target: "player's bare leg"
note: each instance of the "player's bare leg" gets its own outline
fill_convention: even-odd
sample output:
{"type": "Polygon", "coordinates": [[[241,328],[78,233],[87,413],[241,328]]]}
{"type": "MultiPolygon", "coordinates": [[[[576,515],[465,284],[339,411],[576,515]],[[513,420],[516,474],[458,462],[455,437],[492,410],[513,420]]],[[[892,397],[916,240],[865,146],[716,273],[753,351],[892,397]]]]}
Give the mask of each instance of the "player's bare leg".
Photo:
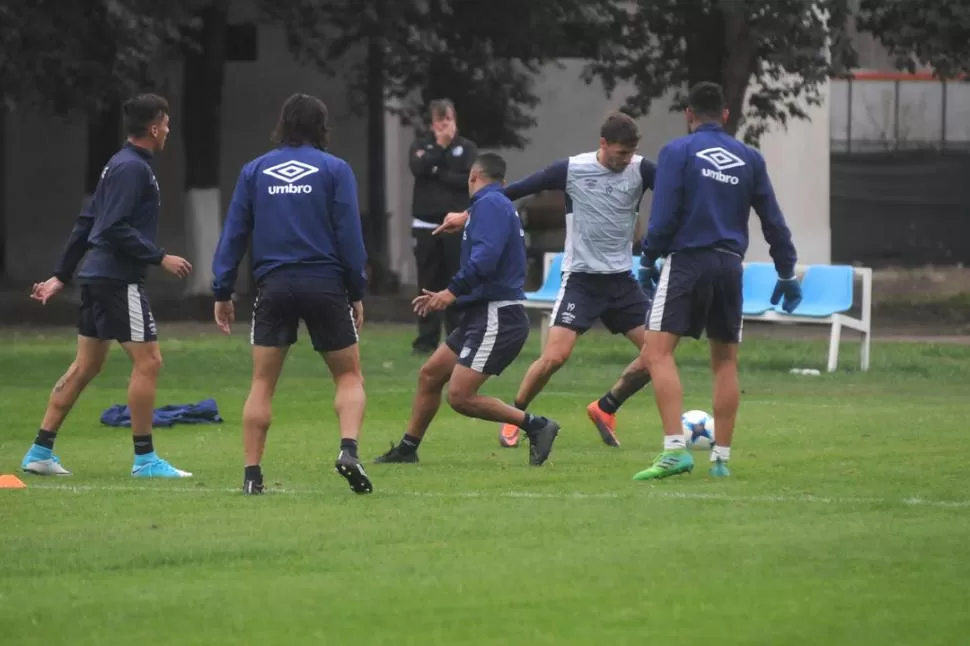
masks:
{"type": "Polygon", "coordinates": [[[737,370],[738,344],[712,341],[710,342],[711,364],[714,380],[713,407],[715,422],[715,444],[711,453],[711,474],[722,477],[730,475],[726,465],[730,459],[730,451],[740,399],[740,389],[737,370]]]}
{"type": "Polygon", "coordinates": [[[441,344],[424,364],[419,372],[417,387],[406,432],[399,444],[393,445],[389,451],[374,460],[378,463],[418,463],[417,450],[427,430],[440,408],[443,387],[448,383],[457,364],[458,356],[447,345],[441,344]]]}
{"type": "Polygon", "coordinates": [[[157,455],[154,448],[152,430],[157,387],[157,379],[162,367],[162,358],[157,340],[148,342],[125,342],[121,344],[132,361],[132,369],[128,390],[128,406],[130,414],[135,456],[131,475],[140,478],[174,478],[191,477],[192,473],[177,469],[157,455]]]}
{"type": "Polygon", "coordinates": [[[355,344],[349,347],[336,351],[323,353],[323,357],[332,375],[336,388],[334,404],[341,436],[340,449],[335,467],[336,471],[346,479],[354,492],[361,494],[371,493],[373,488],[358,458],[358,440],[365,412],[366,396],[360,362],[359,345],[355,344]]]}
{"type": "Polygon", "coordinates": [[[597,401],[588,405],[587,414],[599,432],[603,442],[609,446],[619,447],[620,443],[616,435],[616,413],[626,400],[646,386],[650,381],[650,374],[641,353],[646,331],[645,326],[639,326],[626,333],[626,337],[635,345],[638,351],[637,357],[623,372],[611,390],[597,401]]]}
{"type": "MultiPolygon", "coordinates": [[[[579,336],[576,331],[561,326],[552,326],[549,331],[545,345],[539,358],[531,364],[522,380],[514,402],[514,407],[524,411],[540,393],[554,374],[566,363],[575,347],[579,336]]],[[[500,429],[499,437],[501,445],[508,448],[517,446],[520,438],[520,429],[513,424],[504,424],[500,429]]]]}
{"type": "Polygon", "coordinates": [[[633,479],[642,480],[655,479],[692,471],[693,467],[693,459],[687,450],[681,426],[683,392],[674,356],[674,352],[679,342],[679,336],[666,332],[647,331],[641,355],[652,378],[654,392],[664,430],[664,450],[657,458],[651,467],[636,474],[633,479]]]}
{"type": "Polygon", "coordinates": [[[25,472],[41,475],[71,475],[69,471],[60,464],[59,459],[52,453],[58,431],[79,397],[87,386],[101,371],[111,346],[111,342],[89,337],[79,336],[77,344],[76,357],[63,376],[57,381],[50,394],[48,404],[35,441],[25,456],[21,466],[25,472]]]}
{"type": "Polygon", "coordinates": [[[263,478],[261,470],[261,463],[272,418],[272,402],[288,351],[288,347],[252,346],[252,372],[251,387],[243,409],[243,438],[245,467],[243,492],[249,495],[263,493],[263,478]]]}
{"type": "Polygon", "coordinates": [[[494,422],[500,422],[513,425],[518,429],[525,431],[530,441],[530,464],[537,466],[542,465],[548,458],[560,428],[558,423],[543,417],[537,417],[507,404],[496,398],[480,395],[479,391],[490,376],[458,364],[452,375],[448,393],[449,404],[457,412],[468,417],[494,422]]]}

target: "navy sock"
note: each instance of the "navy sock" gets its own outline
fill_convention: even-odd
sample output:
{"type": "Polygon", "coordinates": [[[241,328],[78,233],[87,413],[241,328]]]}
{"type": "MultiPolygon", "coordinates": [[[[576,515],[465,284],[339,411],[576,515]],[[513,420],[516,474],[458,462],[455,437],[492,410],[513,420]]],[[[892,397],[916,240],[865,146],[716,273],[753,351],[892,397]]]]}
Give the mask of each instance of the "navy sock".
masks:
{"type": "Polygon", "coordinates": [[[52,432],[40,429],[35,439],[34,444],[49,449],[53,449],[55,438],[56,440],[56,432],[52,432]]]}
{"type": "Polygon", "coordinates": [[[598,405],[603,412],[609,414],[615,414],[621,405],[622,403],[620,402],[609,392],[598,401],[598,405]]]}
{"type": "Polygon", "coordinates": [[[342,438],[340,443],[340,447],[341,451],[347,451],[354,459],[358,458],[358,442],[354,439],[342,438]]]}
{"type": "Polygon", "coordinates": [[[251,480],[261,484],[263,480],[263,477],[260,465],[245,466],[245,473],[244,478],[247,482],[251,480]]]}
{"type": "Polygon", "coordinates": [[[402,438],[399,444],[399,449],[403,452],[408,454],[416,452],[423,438],[421,438],[405,434],[402,438]]]}
{"type": "Polygon", "coordinates": [[[153,436],[150,434],[148,435],[133,436],[134,448],[135,454],[136,456],[149,454],[154,452],[153,443],[153,436]]]}
{"type": "Polygon", "coordinates": [[[546,418],[526,413],[522,423],[519,427],[527,432],[541,430],[547,422],[546,418]]]}
{"type": "Polygon", "coordinates": [[[514,407],[519,410],[524,411],[526,410],[527,406],[518,402],[519,401],[515,401],[513,404],[514,407]]]}

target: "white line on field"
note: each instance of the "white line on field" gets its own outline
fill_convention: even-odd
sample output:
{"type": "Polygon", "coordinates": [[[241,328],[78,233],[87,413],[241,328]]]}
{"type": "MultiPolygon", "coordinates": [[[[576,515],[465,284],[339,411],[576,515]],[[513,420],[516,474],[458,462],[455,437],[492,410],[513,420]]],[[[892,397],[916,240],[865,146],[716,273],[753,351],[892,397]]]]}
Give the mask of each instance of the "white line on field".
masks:
{"type": "MultiPolygon", "coordinates": [[[[378,488],[377,492],[395,496],[446,498],[488,498],[576,500],[617,499],[633,499],[640,496],[652,498],[747,503],[788,504],[857,505],[895,505],[946,508],[970,508],[970,500],[931,500],[916,496],[894,499],[874,497],[836,497],[809,495],[761,495],[729,494],[683,491],[661,491],[648,485],[622,492],[604,492],[600,493],[584,492],[469,491],[439,492],[430,491],[382,490],[378,488]]],[[[75,494],[107,492],[152,491],[167,493],[239,493],[239,488],[189,487],[169,487],[164,485],[154,489],[149,486],[117,485],[28,484],[28,488],[59,491],[75,494]]],[[[312,496],[335,495],[332,490],[317,490],[273,488],[267,492],[276,495],[312,496]]]]}

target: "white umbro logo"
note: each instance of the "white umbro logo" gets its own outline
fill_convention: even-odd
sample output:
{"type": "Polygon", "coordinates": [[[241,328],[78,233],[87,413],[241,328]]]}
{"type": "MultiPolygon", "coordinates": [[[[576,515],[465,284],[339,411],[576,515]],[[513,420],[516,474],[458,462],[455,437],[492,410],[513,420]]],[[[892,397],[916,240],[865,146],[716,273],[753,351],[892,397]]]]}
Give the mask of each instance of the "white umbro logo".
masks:
{"type": "Polygon", "coordinates": [[[745,162],[735,155],[720,147],[713,147],[697,152],[696,156],[710,163],[716,170],[720,171],[745,165],[745,162]]]}
{"type": "Polygon", "coordinates": [[[319,168],[296,160],[291,160],[266,169],[262,173],[290,184],[313,174],[319,172],[319,168]]]}

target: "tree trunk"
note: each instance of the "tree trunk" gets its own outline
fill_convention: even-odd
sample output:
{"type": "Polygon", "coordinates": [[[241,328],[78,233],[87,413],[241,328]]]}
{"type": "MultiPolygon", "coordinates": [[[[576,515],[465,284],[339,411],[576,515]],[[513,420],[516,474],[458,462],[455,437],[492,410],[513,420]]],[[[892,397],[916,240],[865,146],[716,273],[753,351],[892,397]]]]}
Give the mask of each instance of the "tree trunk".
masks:
{"type": "Polygon", "coordinates": [[[85,199],[89,198],[93,193],[100,179],[104,167],[110,158],[117,152],[122,140],[121,125],[121,104],[113,101],[107,108],[89,116],[87,122],[87,148],[85,178],[85,199]]]}
{"type": "Polygon", "coordinates": [[[386,164],[386,119],[384,95],[384,36],[386,29],[388,9],[386,0],[376,0],[378,33],[372,36],[368,45],[367,60],[367,83],[366,87],[368,128],[368,175],[367,220],[364,224],[369,261],[369,277],[372,291],[379,292],[383,286],[387,269],[387,243],[386,164]]]}
{"type": "Polygon", "coordinates": [[[6,115],[7,117],[6,107],[0,101],[0,276],[6,276],[6,168],[6,115]]]}
{"type": "Polygon", "coordinates": [[[185,215],[185,232],[188,257],[194,266],[187,283],[187,293],[194,295],[209,294],[212,277],[211,263],[221,230],[222,209],[220,188],[221,116],[221,104],[225,62],[227,50],[228,0],[214,0],[200,13],[203,23],[199,34],[200,50],[186,53],[183,76],[182,124],[186,174],[185,215]]]}
{"type": "Polygon", "coordinates": [[[727,14],[724,21],[724,41],[727,49],[723,64],[722,81],[726,103],[729,110],[729,118],[725,128],[730,134],[735,135],[742,120],[746,93],[752,76],[756,70],[757,60],[757,46],[747,20],[746,12],[743,7],[727,14]]]}

